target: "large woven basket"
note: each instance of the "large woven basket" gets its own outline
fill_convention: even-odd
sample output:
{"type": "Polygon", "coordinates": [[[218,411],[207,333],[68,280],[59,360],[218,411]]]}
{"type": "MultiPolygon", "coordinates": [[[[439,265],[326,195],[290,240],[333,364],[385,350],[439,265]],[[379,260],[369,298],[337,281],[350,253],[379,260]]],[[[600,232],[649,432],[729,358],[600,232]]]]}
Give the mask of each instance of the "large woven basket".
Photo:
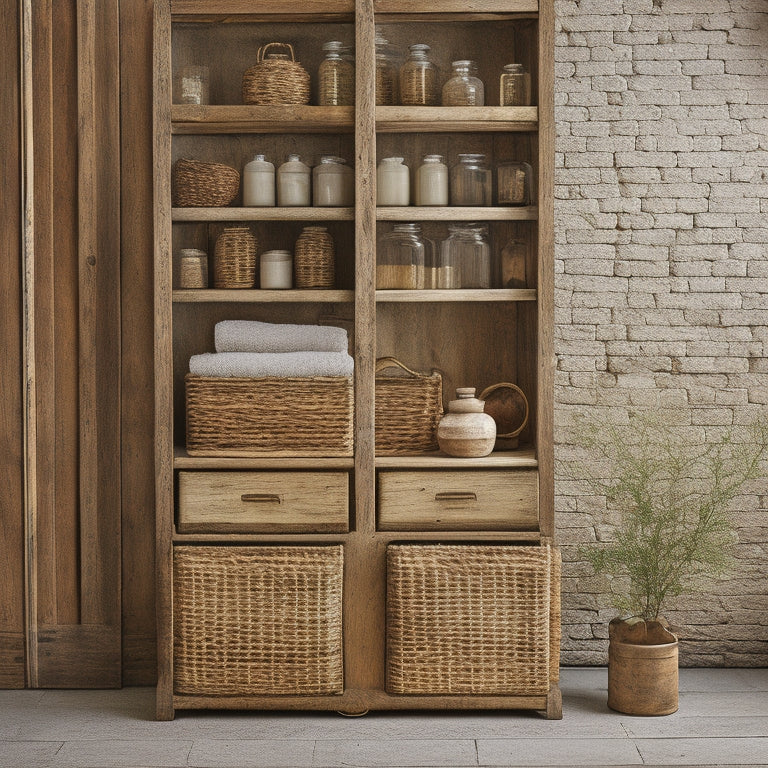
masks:
{"type": "Polygon", "coordinates": [[[258,242],[248,227],[225,227],[217,239],[214,247],[213,282],[215,288],[230,289],[244,289],[253,288],[255,284],[256,260],[258,242]]]}
{"type": "Polygon", "coordinates": [[[393,357],[383,357],[376,360],[375,395],[375,450],[377,455],[413,454],[437,450],[436,428],[443,412],[442,397],[442,377],[436,370],[429,374],[417,373],[393,357]],[[399,367],[399,375],[384,375],[385,370],[399,367]]]}
{"type": "Polygon", "coordinates": [[[173,205],[177,207],[221,207],[228,206],[238,194],[240,183],[240,174],[236,169],[221,163],[204,162],[190,159],[179,159],[174,165],[172,171],[172,189],[173,205]]]}
{"type": "Polygon", "coordinates": [[[174,691],[178,694],[227,696],[258,694],[287,695],[341,694],[343,690],[342,603],[343,555],[342,546],[181,546],[174,549],[173,589],[174,691]]]}
{"type": "Polygon", "coordinates": [[[326,227],[316,226],[306,226],[302,231],[295,244],[294,267],[297,288],[333,288],[335,279],[335,248],[333,238],[328,232],[326,227]]]}
{"type": "Polygon", "coordinates": [[[387,548],[387,691],[394,694],[546,695],[558,675],[560,628],[559,583],[559,553],[548,546],[471,545],[392,545],[387,548]]]}
{"type": "Polygon", "coordinates": [[[309,105],[310,95],[310,76],[306,71],[295,59],[294,50],[292,44],[273,42],[260,47],[257,53],[257,63],[245,71],[242,81],[242,95],[244,104],[263,105],[309,105]],[[286,48],[289,54],[275,52],[268,54],[269,49],[286,48]]]}
{"type": "Polygon", "coordinates": [[[224,378],[204,377],[186,374],[187,450],[191,456],[241,456],[347,457],[353,455],[353,381],[347,377],[245,378],[224,378]]]}

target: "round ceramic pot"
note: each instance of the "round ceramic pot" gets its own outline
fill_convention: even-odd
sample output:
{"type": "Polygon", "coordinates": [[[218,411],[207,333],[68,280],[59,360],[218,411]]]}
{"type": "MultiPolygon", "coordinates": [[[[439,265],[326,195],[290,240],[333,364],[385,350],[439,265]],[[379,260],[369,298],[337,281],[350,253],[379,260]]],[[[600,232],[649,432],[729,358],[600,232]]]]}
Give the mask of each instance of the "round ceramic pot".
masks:
{"type": "Polygon", "coordinates": [[[494,419],[483,411],[484,401],[475,398],[475,388],[457,388],[457,400],[450,401],[447,412],[441,419],[437,428],[437,437],[439,446],[442,451],[452,456],[465,458],[482,457],[491,453],[494,447],[496,435],[496,425],[494,419]]]}

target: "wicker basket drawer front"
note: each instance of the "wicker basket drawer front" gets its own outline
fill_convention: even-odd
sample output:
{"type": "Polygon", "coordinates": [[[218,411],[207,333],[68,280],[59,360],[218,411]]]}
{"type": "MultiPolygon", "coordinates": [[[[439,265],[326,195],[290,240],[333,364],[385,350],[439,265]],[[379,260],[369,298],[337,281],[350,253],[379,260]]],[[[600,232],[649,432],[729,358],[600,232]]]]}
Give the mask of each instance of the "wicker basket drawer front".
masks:
{"type": "Polygon", "coordinates": [[[381,471],[378,476],[378,525],[380,530],[408,531],[413,530],[518,530],[535,529],[538,524],[538,475],[535,469],[510,471],[381,471]]]}
{"type": "Polygon", "coordinates": [[[344,472],[179,472],[179,507],[178,528],[179,532],[346,532],[348,528],[348,475],[344,472]]]}
{"type": "Polygon", "coordinates": [[[389,545],[387,552],[387,691],[396,694],[542,695],[549,690],[551,680],[556,680],[559,655],[559,600],[555,596],[559,582],[557,553],[547,547],[475,545],[389,545]]]}
{"type": "Polygon", "coordinates": [[[319,695],[343,693],[342,602],[343,551],[341,546],[289,546],[257,547],[177,546],[174,551],[173,594],[174,654],[174,691],[178,694],[226,696],[249,695],[319,695]]]}

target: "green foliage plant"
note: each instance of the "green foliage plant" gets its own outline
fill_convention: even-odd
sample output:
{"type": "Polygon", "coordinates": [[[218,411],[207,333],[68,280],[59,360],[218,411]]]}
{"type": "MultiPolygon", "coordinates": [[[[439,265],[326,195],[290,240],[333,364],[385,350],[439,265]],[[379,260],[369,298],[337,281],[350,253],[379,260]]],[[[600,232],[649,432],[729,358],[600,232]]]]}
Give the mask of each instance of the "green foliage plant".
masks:
{"type": "Polygon", "coordinates": [[[625,579],[612,580],[613,606],[625,617],[637,617],[646,621],[657,620],[668,600],[698,588],[706,579],[722,575],[729,567],[736,533],[730,505],[746,482],[763,477],[768,453],[768,421],[758,420],[738,432],[728,430],[718,439],[701,443],[690,440],[691,428],[678,426],[663,417],[646,413],[633,413],[627,425],[582,421],[580,442],[592,460],[580,465],[584,481],[597,495],[603,495],[619,516],[609,525],[609,541],[584,548],[583,553],[596,572],[625,579]],[[617,591],[617,580],[629,587],[617,591]]]}

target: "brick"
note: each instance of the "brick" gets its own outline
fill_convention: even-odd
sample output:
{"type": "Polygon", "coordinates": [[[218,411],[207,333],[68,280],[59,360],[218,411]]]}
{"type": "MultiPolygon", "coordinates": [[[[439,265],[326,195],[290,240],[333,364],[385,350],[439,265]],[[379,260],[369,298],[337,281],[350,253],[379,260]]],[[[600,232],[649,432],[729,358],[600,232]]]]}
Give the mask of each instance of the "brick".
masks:
{"type": "Polygon", "coordinates": [[[725,73],[725,61],[707,60],[690,60],[681,63],[681,73],[687,75],[716,75],[725,73]]]}
{"type": "Polygon", "coordinates": [[[707,46],[694,44],[682,43],[676,43],[665,45],[635,45],[633,51],[633,58],[637,60],[674,60],[678,61],[689,60],[697,60],[706,59],[709,52],[707,46]]]}
{"type": "Polygon", "coordinates": [[[585,14],[583,15],[566,17],[560,19],[561,28],[567,32],[586,32],[598,30],[625,31],[629,29],[632,17],[624,14],[604,15],[597,15],[585,14]]]}

